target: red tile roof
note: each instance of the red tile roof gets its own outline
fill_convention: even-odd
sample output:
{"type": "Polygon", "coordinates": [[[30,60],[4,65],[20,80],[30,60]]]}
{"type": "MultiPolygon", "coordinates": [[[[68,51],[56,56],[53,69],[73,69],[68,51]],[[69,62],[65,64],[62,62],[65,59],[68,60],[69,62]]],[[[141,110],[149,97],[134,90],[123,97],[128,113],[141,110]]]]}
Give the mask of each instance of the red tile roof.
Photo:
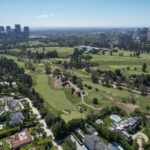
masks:
{"type": "Polygon", "coordinates": [[[19,133],[17,133],[13,135],[10,137],[10,141],[11,147],[15,149],[18,148],[23,145],[30,143],[32,141],[32,137],[30,133],[29,133],[27,129],[25,129],[19,133]]]}

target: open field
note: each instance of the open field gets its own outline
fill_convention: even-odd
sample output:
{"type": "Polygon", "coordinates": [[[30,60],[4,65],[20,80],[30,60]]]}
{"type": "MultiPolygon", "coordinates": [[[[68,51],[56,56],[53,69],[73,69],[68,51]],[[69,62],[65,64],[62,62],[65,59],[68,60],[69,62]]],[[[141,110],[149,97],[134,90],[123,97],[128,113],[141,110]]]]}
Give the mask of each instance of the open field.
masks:
{"type": "Polygon", "coordinates": [[[101,66],[97,67],[96,68],[96,69],[105,70],[110,70],[114,71],[116,69],[121,69],[124,75],[129,75],[134,73],[135,74],[139,74],[143,73],[142,71],[142,67],[143,63],[146,63],[148,67],[147,68],[147,72],[149,75],[150,71],[150,54],[142,54],[141,53],[140,58],[132,57],[130,57],[131,52],[127,51],[124,51],[123,54],[123,56],[119,56],[119,53],[121,52],[115,53],[113,53],[113,56],[110,56],[110,53],[108,52],[105,53],[105,55],[99,54],[92,55],[92,61],[97,63],[101,66]]]}
{"type": "Polygon", "coordinates": [[[101,92],[91,92],[86,98],[85,96],[85,101],[86,103],[91,105],[97,108],[99,108],[110,105],[111,103],[112,102],[105,97],[103,95],[101,92]],[[97,98],[98,100],[98,105],[94,105],[93,102],[93,98],[97,98]]]}
{"type": "MultiPolygon", "coordinates": [[[[131,92],[128,91],[124,89],[121,90],[112,88],[108,88],[103,86],[99,84],[95,84],[90,81],[86,80],[84,80],[84,84],[85,83],[88,85],[92,86],[94,88],[98,88],[99,90],[100,91],[94,94],[95,97],[99,97],[99,93],[101,92],[103,97],[103,95],[107,95],[111,97],[117,102],[123,102],[125,100],[129,100],[131,97],[131,92]]],[[[133,94],[132,92],[132,96],[133,96],[137,103],[140,107],[142,111],[146,111],[146,106],[150,104],[149,99],[149,97],[145,97],[138,94],[133,94]]],[[[93,96],[93,93],[92,94],[93,96]]]]}
{"type": "Polygon", "coordinates": [[[61,117],[67,122],[73,119],[74,117],[74,119],[77,118],[75,119],[85,118],[86,114],[82,113],[82,114],[78,111],[72,111],[69,115],[65,114],[62,114],[61,117]]]}
{"type": "MultiPolygon", "coordinates": [[[[61,116],[66,122],[72,119],[77,118],[85,117],[89,112],[84,112],[81,116],[78,106],[82,104],[81,99],[78,97],[72,96],[68,89],[55,89],[52,84],[52,83],[49,79],[48,81],[48,76],[43,73],[37,73],[39,72],[31,73],[26,69],[26,72],[31,74],[36,84],[34,85],[36,90],[41,94],[45,101],[45,105],[47,106],[49,110],[61,114],[61,116]],[[68,110],[69,113],[67,114],[64,113],[63,110],[68,110]]],[[[126,75],[135,74],[139,74],[144,73],[141,71],[142,65],[143,63],[147,63],[148,72],[147,72],[149,75],[150,71],[150,55],[148,54],[142,54],[141,53],[140,58],[130,57],[131,52],[125,51],[123,56],[118,56],[120,52],[118,53],[113,53],[113,56],[110,56],[110,53],[108,52],[103,55],[94,54],[91,61],[97,62],[100,65],[96,67],[91,68],[93,69],[110,70],[114,71],[116,69],[121,69],[123,74],[126,75]],[[128,66],[131,69],[127,69],[128,66]]],[[[97,88],[99,91],[97,92],[93,91],[89,91],[89,95],[85,97],[85,102],[90,105],[95,107],[100,108],[106,106],[113,105],[113,102],[105,96],[109,96],[113,98],[115,102],[119,102],[119,105],[123,107],[125,105],[122,105],[124,100],[128,101],[131,97],[131,93],[128,91],[124,89],[122,90],[110,88],[105,87],[99,84],[95,84],[91,82],[91,79],[90,74],[81,69],[80,70],[72,69],[68,69],[64,71],[66,71],[81,78],[82,78],[84,84],[87,84],[93,87],[93,89],[97,88]],[[95,106],[96,105],[93,105],[93,99],[94,97],[98,98],[98,100],[99,104],[95,106]]],[[[51,63],[60,60],[63,61],[67,59],[60,58],[56,59],[47,59],[43,60],[39,63],[34,64],[35,68],[44,71],[44,67],[46,62],[50,62],[53,70],[57,68],[64,70],[64,68],[60,65],[56,65],[51,63]]],[[[141,110],[146,111],[146,106],[149,105],[149,97],[145,97],[138,94],[132,94],[138,105],[140,106],[141,110]]],[[[18,62],[17,58],[13,56],[3,55],[10,59],[13,59],[19,66],[24,68],[24,62],[18,62]]],[[[62,48],[62,52],[72,52],[73,48],[71,51],[70,48],[62,48]]],[[[129,109],[128,107],[127,112],[129,109]]]]}
{"type": "Polygon", "coordinates": [[[33,74],[32,77],[34,79],[35,83],[35,90],[40,93],[40,94],[44,99],[46,103],[45,102],[46,107],[52,111],[56,111],[60,113],[64,120],[67,122],[70,120],[83,117],[86,115],[84,113],[82,116],[78,109],[78,107],[77,105],[81,104],[81,102],[80,98],[72,96],[68,91],[69,90],[61,89],[55,89],[52,87],[52,83],[51,80],[49,80],[47,75],[43,74],[33,74]],[[67,111],[69,113],[67,114],[63,114],[63,111],[67,111]]]}
{"type": "Polygon", "coordinates": [[[63,90],[55,89],[52,88],[50,84],[51,84],[48,80],[48,76],[44,74],[36,74],[34,75],[33,76],[33,77],[36,83],[35,86],[35,90],[39,92],[44,99],[54,108],[59,111],[66,109],[71,110],[69,111],[73,110],[76,110],[75,106],[67,99],[63,90]]]}
{"type": "MultiPolygon", "coordinates": [[[[40,48],[29,48],[26,50],[31,50],[31,52],[39,52],[40,53],[41,52],[46,52],[44,53],[49,52],[55,50],[61,55],[70,54],[73,52],[74,48],[70,47],[45,47],[45,50],[43,51],[43,47],[38,47],[40,48]]],[[[19,49],[13,49],[10,51],[15,51],[19,52],[21,50],[19,49]]]]}

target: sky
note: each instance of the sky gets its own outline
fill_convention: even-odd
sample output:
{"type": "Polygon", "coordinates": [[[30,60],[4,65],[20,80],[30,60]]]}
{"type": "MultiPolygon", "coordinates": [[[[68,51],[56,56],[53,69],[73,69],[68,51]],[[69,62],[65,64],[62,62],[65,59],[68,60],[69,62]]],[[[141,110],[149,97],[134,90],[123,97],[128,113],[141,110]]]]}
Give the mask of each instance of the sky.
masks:
{"type": "Polygon", "coordinates": [[[0,0],[0,25],[5,25],[3,26],[9,25],[13,26],[16,24],[27,25],[31,27],[150,27],[150,0],[0,0]]]}

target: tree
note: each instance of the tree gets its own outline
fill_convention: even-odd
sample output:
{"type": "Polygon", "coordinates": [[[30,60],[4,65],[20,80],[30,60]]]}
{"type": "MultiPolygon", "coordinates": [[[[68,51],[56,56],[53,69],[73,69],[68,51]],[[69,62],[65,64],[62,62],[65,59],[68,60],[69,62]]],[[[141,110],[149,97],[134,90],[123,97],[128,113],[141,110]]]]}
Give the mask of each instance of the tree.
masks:
{"type": "Polygon", "coordinates": [[[98,99],[97,98],[93,98],[93,104],[98,105],[98,99]]]}
{"type": "Polygon", "coordinates": [[[105,55],[105,51],[102,51],[102,54],[105,55]]]}
{"type": "Polygon", "coordinates": [[[54,77],[60,75],[61,74],[61,70],[57,68],[57,70],[56,68],[53,72],[54,77]]]}
{"type": "Polygon", "coordinates": [[[95,72],[97,71],[93,71],[91,77],[92,82],[95,83],[99,83],[99,78],[97,73],[95,72]]]}
{"type": "Polygon", "coordinates": [[[145,72],[146,72],[147,66],[146,62],[145,64],[144,62],[142,66],[142,71],[145,72]]]}
{"type": "Polygon", "coordinates": [[[111,52],[110,50],[110,56],[114,55],[113,54],[112,50],[111,52]]]}
{"type": "Polygon", "coordinates": [[[46,74],[50,74],[51,72],[51,68],[49,63],[46,63],[45,68],[46,74]]]}
{"type": "Polygon", "coordinates": [[[55,138],[58,140],[62,138],[67,135],[67,130],[65,122],[62,120],[58,122],[57,122],[52,126],[52,130],[55,138]]]}
{"type": "Polygon", "coordinates": [[[149,112],[150,108],[149,104],[146,108],[147,112],[149,112]]]}
{"type": "Polygon", "coordinates": [[[77,78],[78,80],[77,76],[73,75],[72,78],[72,82],[73,84],[77,84],[77,78]]]}
{"type": "Polygon", "coordinates": [[[150,148],[150,142],[146,142],[148,143],[145,143],[144,148],[144,150],[149,150],[150,148]]]}

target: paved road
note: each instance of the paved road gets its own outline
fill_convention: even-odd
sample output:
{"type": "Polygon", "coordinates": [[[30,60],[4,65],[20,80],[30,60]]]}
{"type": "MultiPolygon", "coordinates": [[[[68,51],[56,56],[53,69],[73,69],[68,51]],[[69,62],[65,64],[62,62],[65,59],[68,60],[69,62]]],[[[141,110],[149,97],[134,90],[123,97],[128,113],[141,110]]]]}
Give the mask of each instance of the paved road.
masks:
{"type": "Polygon", "coordinates": [[[75,89],[76,92],[81,92],[81,97],[82,103],[87,106],[93,109],[97,110],[101,110],[101,108],[97,108],[93,106],[86,103],[84,99],[84,97],[88,95],[89,93],[86,91],[84,91],[85,94],[83,94],[82,95],[83,91],[80,90],[76,85],[69,81],[67,81],[67,82],[71,87],[75,89]]]}
{"type": "Polygon", "coordinates": [[[59,150],[63,150],[61,146],[57,144],[54,140],[54,136],[51,130],[49,129],[48,128],[46,123],[44,119],[41,119],[41,116],[37,108],[34,107],[30,99],[29,98],[25,98],[20,100],[26,100],[29,104],[34,114],[36,114],[38,119],[39,119],[39,121],[43,126],[42,127],[46,133],[48,137],[49,136],[52,136],[52,141],[53,145],[57,147],[58,149],[59,150]]]}
{"type": "MultiPolygon", "coordinates": [[[[87,94],[81,94],[82,103],[87,106],[93,109],[97,110],[101,110],[103,108],[97,108],[93,106],[86,103],[84,99],[84,97],[88,95],[88,91],[87,94]]],[[[86,93],[85,90],[84,92],[86,93]]]]}

